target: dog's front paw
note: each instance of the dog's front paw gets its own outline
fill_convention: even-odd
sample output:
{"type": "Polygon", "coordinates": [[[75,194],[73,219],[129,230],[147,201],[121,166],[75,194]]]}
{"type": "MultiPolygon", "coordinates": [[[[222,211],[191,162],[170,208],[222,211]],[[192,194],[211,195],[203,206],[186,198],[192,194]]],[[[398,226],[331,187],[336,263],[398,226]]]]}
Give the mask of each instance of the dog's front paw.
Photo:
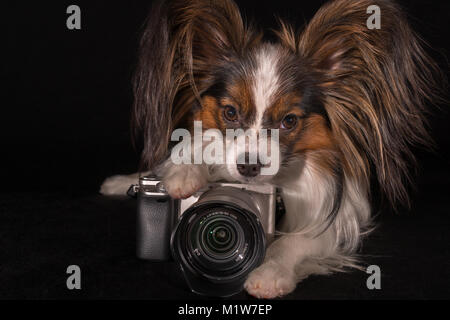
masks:
{"type": "Polygon", "coordinates": [[[207,184],[207,180],[204,176],[202,170],[198,166],[192,165],[178,165],[170,168],[163,180],[163,183],[166,190],[171,197],[177,199],[184,199],[189,197],[207,184]]]}
{"type": "Polygon", "coordinates": [[[138,179],[136,175],[116,175],[108,178],[103,182],[100,189],[100,193],[104,195],[126,195],[127,192],[131,184],[136,184],[138,179]]]}
{"type": "Polygon", "coordinates": [[[295,275],[293,270],[289,270],[274,261],[269,261],[264,263],[250,273],[244,285],[244,287],[249,294],[258,298],[271,299],[285,295],[291,292],[295,289],[296,285],[295,275]]]}

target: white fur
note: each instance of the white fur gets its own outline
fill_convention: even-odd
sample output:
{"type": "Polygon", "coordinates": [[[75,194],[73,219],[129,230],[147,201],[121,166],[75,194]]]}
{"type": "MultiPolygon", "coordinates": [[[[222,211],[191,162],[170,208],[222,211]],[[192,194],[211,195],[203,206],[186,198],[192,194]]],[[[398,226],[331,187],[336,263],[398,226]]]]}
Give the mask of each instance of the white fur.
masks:
{"type": "Polygon", "coordinates": [[[262,121],[264,113],[268,107],[272,104],[274,96],[279,87],[279,78],[277,68],[279,60],[279,53],[275,46],[267,45],[261,48],[256,55],[256,60],[257,66],[253,73],[253,77],[254,81],[252,87],[252,92],[256,110],[256,120],[252,128],[259,130],[262,128],[262,121]]]}
{"type": "MultiPolygon", "coordinates": [[[[255,121],[246,133],[251,133],[250,136],[257,140],[263,127],[262,124],[265,111],[273,104],[275,95],[280,86],[279,82],[278,67],[280,56],[276,46],[270,45],[266,45],[259,48],[255,55],[256,66],[251,75],[253,82],[251,88],[253,99],[256,109],[255,121]]],[[[264,183],[269,182],[271,176],[261,175],[251,179],[251,181],[247,178],[240,175],[236,167],[237,158],[241,153],[246,152],[252,153],[258,155],[258,143],[249,143],[250,137],[244,143],[236,145],[235,152],[226,152],[227,159],[226,165],[222,167],[229,172],[222,174],[231,176],[234,181],[239,181],[245,183],[251,182],[256,183],[264,183]]],[[[225,139],[225,150],[231,150],[230,145],[235,142],[234,137],[230,139],[225,139]]],[[[270,152],[279,153],[279,145],[268,143],[270,152]]]]}
{"type": "Polygon", "coordinates": [[[177,165],[173,165],[169,159],[159,171],[158,175],[163,177],[163,184],[167,192],[172,198],[179,199],[184,199],[189,197],[198,190],[207,185],[208,181],[207,178],[208,176],[205,165],[185,164],[177,165]]]}
{"type": "Polygon", "coordinates": [[[361,191],[355,183],[346,178],[341,207],[332,225],[324,232],[318,236],[324,223],[324,219],[331,210],[334,188],[333,177],[319,171],[314,165],[313,161],[307,160],[299,165],[299,173],[289,171],[290,175],[295,175],[287,181],[279,181],[284,190],[282,194],[286,209],[286,215],[281,226],[281,236],[268,248],[264,263],[250,274],[245,284],[246,290],[252,295],[259,298],[272,298],[284,295],[292,291],[295,287],[296,283],[312,274],[327,274],[333,271],[340,271],[347,267],[357,267],[356,261],[351,256],[359,243],[361,230],[368,227],[370,211],[369,204],[365,193],[361,191]]]}
{"type": "MultiPolygon", "coordinates": [[[[126,194],[131,184],[137,184],[140,174],[138,173],[127,175],[118,175],[112,176],[106,179],[102,184],[99,192],[104,195],[112,196],[113,195],[126,195],[126,194]]],[[[145,175],[149,173],[143,173],[140,175],[145,175]]]]}

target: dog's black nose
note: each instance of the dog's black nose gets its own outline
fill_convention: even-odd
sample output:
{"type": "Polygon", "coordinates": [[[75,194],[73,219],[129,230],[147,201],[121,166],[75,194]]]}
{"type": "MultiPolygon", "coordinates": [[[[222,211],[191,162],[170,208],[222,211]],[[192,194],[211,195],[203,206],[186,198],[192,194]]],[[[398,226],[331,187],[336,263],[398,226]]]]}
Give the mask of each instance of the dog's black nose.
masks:
{"type": "Polygon", "coordinates": [[[243,176],[250,177],[254,177],[260,174],[261,168],[261,164],[257,163],[259,164],[237,164],[237,168],[239,173],[243,176]]]}

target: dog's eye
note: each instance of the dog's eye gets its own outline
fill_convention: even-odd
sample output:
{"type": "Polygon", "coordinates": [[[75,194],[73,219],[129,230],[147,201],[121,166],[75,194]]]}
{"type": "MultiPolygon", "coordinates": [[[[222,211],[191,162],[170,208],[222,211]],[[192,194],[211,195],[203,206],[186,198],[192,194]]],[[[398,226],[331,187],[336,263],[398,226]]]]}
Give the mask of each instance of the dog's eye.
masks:
{"type": "Polygon", "coordinates": [[[280,125],[280,127],[281,129],[290,130],[294,128],[297,124],[298,120],[298,117],[294,114],[287,114],[283,119],[280,125]]]}
{"type": "Polygon", "coordinates": [[[225,119],[231,122],[236,122],[238,119],[238,115],[236,109],[232,106],[230,105],[226,105],[224,111],[224,115],[225,119]]]}

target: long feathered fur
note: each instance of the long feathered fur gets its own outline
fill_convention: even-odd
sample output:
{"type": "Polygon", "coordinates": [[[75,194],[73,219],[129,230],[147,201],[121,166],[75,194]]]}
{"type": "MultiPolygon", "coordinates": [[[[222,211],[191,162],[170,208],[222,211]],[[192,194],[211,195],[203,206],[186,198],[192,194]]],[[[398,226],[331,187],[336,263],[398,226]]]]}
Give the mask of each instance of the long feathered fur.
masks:
{"type": "MultiPolygon", "coordinates": [[[[424,43],[409,27],[405,14],[392,0],[335,0],[324,5],[299,35],[291,27],[283,22],[277,32],[281,44],[298,54],[300,59],[308,59],[320,76],[326,110],[332,125],[333,133],[341,151],[345,174],[356,179],[369,187],[371,172],[374,172],[382,190],[392,204],[408,202],[407,186],[410,181],[410,165],[415,160],[410,147],[416,144],[429,145],[430,141],[425,118],[427,104],[439,98],[438,84],[435,76],[439,74],[439,68],[423,49],[424,43]],[[366,25],[367,16],[366,7],[377,4],[381,9],[382,29],[369,30],[366,25]]],[[[134,81],[135,101],[133,111],[133,126],[144,138],[142,158],[144,167],[152,169],[167,156],[168,143],[172,130],[180,126],[188,126],[190,111],[200,93],[211,85],[213,68],[228,60],[237,59],[261,41],[261,34],[252,28],[245,25],[234,2],[226,0],[191,0],[187,1],[157,2],[153,7],[145,27],[140,46],[139,61],[134,81]]]]}
{"type": "MultiPolygon", "coordinates": [[[[434,77],[440,73],[438,67],[423,49],[424,43],[409,27],[405,14],[393,1],[342,0],[329,2],[319,10],[298,39],[294,46],[302,56],[310,59],[315,67],[322,75],[326,109],[332,125],[334,135],[339,144],[346,174],[369,187],[371,168],[374,169],[380,187],[392,204],[399,202],[408,204],[408,195],[406,186],[410,181],[410,164],[414,162],[411,146],[419,144],[427,146],[431,143],[425,120],[428,104],[439,99],[439,84],[434,77]],[[378,5],[381,10],[381,29],[368,29],[366,23],[368,16],[366,9],[372,5],[378,5]]],[[[294,37],[290,32],[284,32],[289,39],[294,37]]]]}
{"type": "Polygon", "coordinates": [[[210,0],[192,0],[186,1],[158,2],[154,5],[148,18],[140,44],[139,60],[134,79],[134,91],[135,99],[132,120],[137,134],[142,134],[144,138],[144,147],[142,155],[143,166],[152,169],[166,156],[171,132],[180,125],[188,126],[187,122],[192,106],[199,97],[199,93],[211,86],[212,70],[228,60],[237,59],[261,39],[261,34],[244,24],[236,4],[232,1],[210,0]]]}

